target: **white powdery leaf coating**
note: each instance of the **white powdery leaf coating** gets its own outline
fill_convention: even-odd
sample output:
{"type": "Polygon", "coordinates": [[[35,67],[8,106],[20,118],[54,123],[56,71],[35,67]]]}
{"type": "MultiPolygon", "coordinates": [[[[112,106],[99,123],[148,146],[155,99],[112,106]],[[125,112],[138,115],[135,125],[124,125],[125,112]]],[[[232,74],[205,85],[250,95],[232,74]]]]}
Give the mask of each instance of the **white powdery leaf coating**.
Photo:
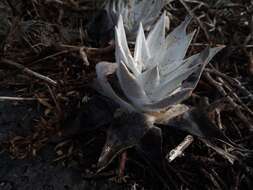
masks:
{"type": "Polygon", "coordinates": [[[163,14],[154,27],[148,36],[147,40],[147,44],[150,51],[151,52],[157,52],[157,50],[161,49],[164,44],[165,40],[165,18],[166,16],[164,12],[163,14]]]}
{"type": "Polygon", "coordinates": [[[131,105],[118,96],[114,91],[107,79],[107,76],[114,73],[116,70],[118,66],[116,64],[107,62],[101,62],[96,65],[96,69],[97,79],[99,83],[102,90],[101,93],[108,97],[112,99],[116,102],[122,107],[128,110],[129,111],[133,111],[134,109],[131,105]]]}
{"type": "Polygon", "coordinates": [[[157,19],[159,17],[162,7],[163,9],[164,4],[164,0],[108,0],[106,4],[105,8],[108,14],[116,26],[116,24],[120,15],[122,15],[124,21],[124,25],[126,30],[126,34],[128,37],[128,39],[133,39],[136,37],[138,30],[140,22],[142,22],[145,31],[150,29],[150,28],[157,19]]]}
{"type": "Polygon", "coordinates": [[[160,83],[160,78],[159,69],[157,65],[156,66],[151,69],[150,69],[146,71],[141,74],[139,79],[145,90],[148,96],[151,96],[154,89],[156,89],[160,83]]]}
{"type": "Polygon", "coordinates": [[[134,56],[134,60],[135,60],[137,64],[137,68],[140,73],[144,68],[143,67],[143,66],[150,58],[150,54],[147,43],[145,38],[144,31],[142,25],[142,23],[140,23],[140,25],[138,33],[136,40],[134,56]]]}
{"type": "Polygon", "coordinates": [[[160,63],[161,67],[162,75],[166,75],[170,72],[173,72],[182,62],[185,56],[189,46],[196,31],[195,31],[185,36],[172,45],[167,48],[164,48],[167,50],[165,56],[164,60],[161,60],[160,63]]]}
{"type": "Polygon", "coordinates": [[[185,20],[169,34],[166,38],[166,43],[167,47],[171,46],[173,43],[177,42],[181,39],[185,37],[187,35],[186,31],[187,27],[189,24],[192,18],[188,15],[189,16],[186,16],[185,20]]]}
{"type": "Polygon", "coordinates": [[[141,105],[149,103],[149,100],[143,87],[136,79],[133,74],[130,73],[123,61],[121,61],[121,62],[118,66],[117,72],[117,76],[119,80],[120,85],[123,91],[127,98],[133,102],[135,106],[139,108],[141,105]]]}
{"type": "Polygon", "coordinates": [[[120,15],[117,27],[115,27],[115,32],[116,50],[116,62],[120,64],[121,60],[128,66],[135,75],[138,75],[139,73],[138,69],[136,64],[137,64],[134,60],[128,47],[127,41],[124,28],[123,23],[122,17],[120,15]]]}
{"type": "Polygon", "coordinates": [[[113,99],[117,96],[116,100],[122,106],[129,110],[130,105],[138,111],[147,112],[161,111],[178,104],[190,96],[196,86],[205,67],[215,54],[220,51],[223,47],[211,48],[207,48],[200,53],[185,59],[184,58],[191,41],[195,33],[195,31],[189,34],[186,33],[186,28],[190,21],[190,17],[186,17],[185,21],[176,28],[165,38],[165,25],[166,15],[164,13],[157,22],[155,26],[146,39],[142,25],[140,24],[136,40],[134,55],[133,57],[128,47],[122,18],[120,17],[115,31],[116,55],[117,69],[115,69],[119,80],[120,86],[125,95],[128,99],[128,103],[121,101],[115,93],[107,93],[107,96],[113,99]]]}

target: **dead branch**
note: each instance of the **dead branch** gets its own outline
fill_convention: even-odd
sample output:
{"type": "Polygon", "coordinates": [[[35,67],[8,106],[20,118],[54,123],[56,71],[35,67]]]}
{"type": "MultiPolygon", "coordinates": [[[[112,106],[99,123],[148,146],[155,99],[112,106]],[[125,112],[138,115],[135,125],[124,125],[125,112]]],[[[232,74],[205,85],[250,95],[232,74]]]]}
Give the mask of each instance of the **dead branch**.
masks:
{"type": "Polygon", "coordinates": [[[213,78],[210,74],[211,73],[206,72],[204,75],[209,82],[215,87],[222,96],[227,97],[227,99],[230,104],[234,109],[234,110],[238,117],[239,118],[243,121],[245,125],[249,127],[251,130],[253,127],[250,123],[247,118],[243,113],[241,110],[241,106],[238,105],[233,99],[225,90],[223,87],[223,83],[219,82],[218,82],[214,79],[213,78]]]}
{"type": "MultiPolygon", "coordinates": [[[[0,101],[35,101],[39,99],[35,97],[14,97],[4,96],[0,96],[0,101]]],[[[42,99],[45,100],[49,100],[47,99],[42,99]]]]}
{"type": "Polygon", "coordinates": [[[246,110],[253,116],[253,113],[251,109],[245,104],[243,102],[239,97],[232,89],[228,84],[227,85],[225,81],[223,81],[223,79],[219,77],[217,78],[229,92],[234,99],[239,103],[240,103],[241,106],[246,110]]]}
{"type": "Polygon", "coordinates": [[[230,82],[228,83],[242,92],[242,94],[243,94],[253,101],[253,94],[243,86],[241,82],[234,78],[230,77],[227,75],[213,68],[214,69],[208,69],[207,67],[206,71],[209,73],[214,74],[220,77],[221,77],[228,82],[230,82]]]}
{"type": "Polygon", "coordinates": [[[112,43],[112,44],[104,48],[94,48],[82,46],[76,46],[63,44],[59,46],[64,49],[68,49],[74,51],[79,51],[80,53],[80,50],[85,52],[88,55],[93,55],[104,54],[108,53],[113,52],[113,51],[115,47],[114,43],[112,43]]]}
{"type": "Polygon", "coordinates": [[[23,72],[29,75],[46,82],[54,86],[57,86],[57,82],[51,79],[50,78],[40,74],[26,67],[21,64],[14,62],[14,61],[3,58],[2,60],[1,58],[1,62],[7,65],[14,67],[22,72],[23,72]]]}
{"type": "Polygon", "coordinates": [[[201,21],[200,20],[195,14],[184,1],[185,0],[179,0],[180,2],[185,8],[189,14],[191,16],[196,20],[200,27],[203,31],[207,40],[210,41],[210,37],[205,27],[201,21]]]}
{"type": "Polygon", "coordinates": [[[232,164],[237,160],[239,159],[235,156],[231,154],[216,146],[211,143],[210,141],[200,138],[200,140],[210,148],[214,150],[219,154],[226,159],[232,164]]]}

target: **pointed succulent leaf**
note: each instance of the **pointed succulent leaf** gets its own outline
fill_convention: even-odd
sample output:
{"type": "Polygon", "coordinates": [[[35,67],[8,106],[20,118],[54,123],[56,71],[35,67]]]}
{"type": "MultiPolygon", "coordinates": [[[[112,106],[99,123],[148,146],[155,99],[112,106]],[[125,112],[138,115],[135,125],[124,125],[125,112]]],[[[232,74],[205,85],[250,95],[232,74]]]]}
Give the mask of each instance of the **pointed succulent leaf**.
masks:
{"type": "Polygon", "coordinates": [[[153,94],[152,97],[154,100],[155,98],[160,99],[165,96],[174,91],[174,90],[182,85],[186,88],[190,88],[194,89],[199,80],[204,68],[206,65],[216,53],[220,51],[223,48],[213,48],[210,50],[207,48],[199,54],[193,56],[187,59],[177,68],[167,76],[163,79],[165,80],[153,94]],[[189,85],[190,82],[193,85],[189,85]]]}
{"type": "Polygon", "coordinates": [[[151,53],[151,55],[155,52],[159,51],[164,43],[165,41],[165,18],[166,16],[164,12],[163,14],[155,25],[151,32],[149,34],[147,40],[147,44],[151,53]]]}
{"type": "Polygon", "coordinates": [[[167,82],[159,86],[152,95],[152,100],[160,100],[164,98],[165,97],[169,96],[174,91],[180,87],[184,80],[185,80],[198,69],[201,65],[196,65],[195,67],[185,70],[178,75],[176,74],[174,77],[174,78],[167,80],[167,82]]]}
{"type": "Polygon", "coordinates": [[[125,65],[123,61],[121,61],[121,65],[120,63],[117,70],[117,76],[119,80],[120,85],[123,91],[129,100],[131,100],[135,106],[144,104],[145,103],[149,102],[148,98],[143,88],[138,82],[134,76],[129,71],[125,65]]]}
{"type": "Polygon", "coordinates": [[[128,47],[128,46],[127,42],[124,28],[123,23],[122,17],[120,15],[117,27],[115,29],[116,48],[116,59],[117,63],[120,63],[121,60],[123,60],[130,70],[136,75],[138,75],[139,72],[137,68],[137,65],[134,60],[128,47]]]}
{"type": "MultiPolygon", "coordinates": [[[[184,22],[182,23],[171,32],[165,39],[161,49],[155,49],[155,51],[152,51],[153,55],[157,61],[158,63],[159,61],[161,75],[163,75],[177,67],[181,62],[177,60],[179,60],[183,59],[185,55],[191,41],[195,33],[195,31],[192,33],[188,35],[186,33],[186,29],[191,20],[191,17],[187,16],[184,22]]],[[[150,65],[149,61],[147,65],[150,65]]]]}
{"type": "Polygon", "coordinates": [[[149,51],[145,37],[144,31],[141,22],[140,25],[138,33],[136,40],[134,56],[134,59],[137,64],[137,69],[138,67],[139,72],[143,72],[142,71],[144,65],[150,57],[150,55],[149,51]]]}
{"type": "Polygon", "coordinates": [[[158,86],[160,82],[160,78],[158,66],[156,66],[151,69],[146,71],[140,75],[140,81],[144,88],[146,93],[148,96],[152,94],[154,90],[158,86]]]}
{"type": "Polygon", "coordinates": [[[184,21],[171,32],[166,38],[166,43],[167,47],[171,46],[174,43],[183,38],[187,35],[186,32],[187,27],[191,21],[192,19],[192,17],[188,15],[189,16],[186,16],[184,21]]]}
{"type": "Polygon", "coordinates": [[[119,15],[119,18],[117,26],[118,32],[117,32],[119,40],[120,40],[122,47],[126,53],[127,52],[130,53],[128,46],[127,40],[124,27],[122,15],[119,15]]]}
{"type": "Polygon", "coordinates": [[[133,111],[135,109],[130,104],[126,102],[122,99],[115,93],[107,79],[107,76],[115,72],[117,68],[117,65],[112,63],[106,62],[101,62],[96,65],[96,69],[97,77],[99,83],[102,89],[102,93],[115,101],[121,106],[129,111],[133,111]]]}
{"type": "MultiPolygon", "coordinates": [[[[222,47],[208,48],[202,51],[203,52],[202,55],[205,56],[204,54],[206,53],[203,53],[208,51],[208,55],[204,62],[204,65],[203,63],[201,68],[200,66],[187,80],[182,83],[182,88],[190,88],[194,90],[196,87],[200,79],[201,75],[203,72],[205,67],[214,56],[226,46],[220,46],[222,47]]],[[[193,64],[195,64],[193,60],[194,60],[194,56],[197,56],[195,55],[193,56],[191,56],[188,61],[192,63],[193,64]]],[[[198,55],[201,56],[201,53],[198,55]]]]}
{"type": "Polygon", "coordinates": [[[189,46],[191,42],[196,31],[196,30],[189,34],[184,37],[183,37],[175,43],[173,44],[167,49],[165,59],[164,61],[161,61],[160,68],[162,75],[165,75],[171,72],[175,72],[173,71],[179,66],[178,64],[182,63],[182,59],[183,60],[185,56],[189,46]]]}

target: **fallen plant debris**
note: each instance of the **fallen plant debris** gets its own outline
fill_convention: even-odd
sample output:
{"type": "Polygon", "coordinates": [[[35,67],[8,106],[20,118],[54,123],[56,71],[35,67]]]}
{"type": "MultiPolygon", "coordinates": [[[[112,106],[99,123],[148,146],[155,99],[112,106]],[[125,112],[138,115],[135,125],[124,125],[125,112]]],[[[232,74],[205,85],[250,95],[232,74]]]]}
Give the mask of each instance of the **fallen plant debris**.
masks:
{"type": "Polygon", "coordinates": [[[193,137],[191,135],[187,135],[184,139],[176,148],[171,150],[169,153],[169,154],[166,155],[166,160],[167,158],[168,162],[171,162],[178,157],[182,156],[183,155],[183,151],[193,142],[193,137]]]}
{"type": "MultiPolygon", "coordinates": [[[[199,82],[191,97],[183,102],[193,108],[191,117],[212,121],[219,132],[213,135],[222,134],[220,142],[211,138],[206,139],[210,132],[201,131],[201,135],[194,136],[194,142],[187,141],[188,148],[180,148],[181,141],[189,134],[185,126],[186,132],[179,131],[174,127],[166,127],[162,124],[148,131],[136,147],[123,151],[98,172],[97,164],[106,139],[108,128],[111,124],[123,126],[135,117],[138,122],[132,123],[131,127],[137,126],[142,116],[124,115],[115,102],[97,93],[94,88],[96,75],[95,68],[100,61],[115,62],[114,23],[107,23],[108,10],[103,10],[106,4],[114,1],[68,0],[36,0],[26,1],[2,0],[0,4],[0,136],[1,147],[0,162],[0,189],[93,189],[161,189],[165,187],[169,189],[251,189],[253,182],[253,140],[253,100],[252,55],[253,29],[252,16],[253,4],[248,0],[238,2],[233,0],[219,1],[193,1],[189,0],[165,1],[160,16],[164,10],[171,23],[170,29],[166,24],[166,32],[170,32],[183,21],[187,14],[192,16],[192,21],[187,31],[198,28],[187,53],[187,57],[201,51],[211,44],[214,47],[226,45],[225,49],[215,57],[205,69],[199,82]],[[180,151],[175,155],[169,153],[174,149],[180,151]],[[171,163],[164,158],[170,155],[169,160],[174,159],[171,163]],[[203,118],[197,113],[206,113],[203,118]]],[[[109,74],[108,79],[114,90],[120,87],[115,82],[118,78],[109,74]]],[[[128,44],[132,53],[134,45],[132,41],[128,44]]],[[[117,134],[118,128],[111,128],[112,134],[117,134]]],[[[177,120],[171,120],[171,125],[179,124],[177,120]]],[[[204,123],[203,127],[209,124],[204,123]]]]}

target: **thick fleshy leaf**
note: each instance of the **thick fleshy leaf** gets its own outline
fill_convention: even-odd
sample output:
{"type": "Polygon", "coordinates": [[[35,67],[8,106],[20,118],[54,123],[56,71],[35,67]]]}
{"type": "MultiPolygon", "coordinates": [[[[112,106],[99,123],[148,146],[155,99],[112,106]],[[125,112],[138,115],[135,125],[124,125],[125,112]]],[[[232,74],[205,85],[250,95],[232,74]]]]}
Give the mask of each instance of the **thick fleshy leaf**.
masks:
{"type": "Polygon", "coordinates": [[[134,111],[135,109],[130,104],[126,102],[122,99],[115,93],[107,79],[107,76],[115,72],[117,68],[117,64],[106,62],[101,62],[96,65],[96,72],[98,81],[102,89],[101,93],[105,95],[110,98],[116,102],[121,106],[129,111],[134,111]]]}
{"type": "Polygon", "coordinates": [[[115,31],[116,49],[116,59],[117,63],[120,63],[121,60],[123,60],[130,70],[136,75],[138,75],[139,71],[138,71],[136,63],[134,61],[130,51],[128,47],[128,46],[127,42],[124,28],[123,23],[123,21],[121,15],[120,15],[117,27],[115,27],[115,31]]]}
{"type": "Polygon", "coordinates": [[[160,80],[160,78],[158,66],[155,66],[155,67],[149,70],[148,70],[140,75],[140,82],[144,88],[145,92],[146,92],[147,96],[150,96],[159,84],[160,80]]]}
{"type": "MultiPolygon", "coordinates": [[[[187,70],[196,66],[202,63],[203,62],[198,61],[200,57],[200,53],[198,53],[184,60],[178,61],[176,61],[181,63],[175,63],[173,67],[164,77],[164,82],[162,83],[163,84],[167,83],[165,81],[167,81],[173,79],[176,75],[180,75],[180,73],[182,73],[187,70]]],[[[207,53],[209,52],[207,51],[202,51],[202,54],[206,52],[207,53]]]]}
{"type": "Polygon", "coordinates": [[[117,65],[119,65],[116,73],[119,80],[120,85],[122,89],[122,90],[126,96],[136,107],[140,107],[141,105],[149,102],[149,100],[143,88],[138,82],[134,76],[135,75],[131,74],[125,65],[123,61],[121,61],[121,63],[117,65]]]}
{"type": "Polygon", "coordinates": [[[166,43],[167,47],[171,46],[174,43],[183,38],[187,35],[186,32],[187,27],[192,19],[190,15],[186,16],[184,21],[169,34],[166,38],[166,43]]]}
{"type": "MultiPolygon", "coordinates": [[[[200,79],[201,75],[203,72],[205,67],[214,56],[226,46],[219,46],[221,47],[210,48],[212,49],[208,48],[205,50],[202,51],[209,51],[208,56],[205,61],[205,62],[202,67],[200,67],[186,80],[182,83],[182,88],[190,88],[194,90],[196,87],[200,79]]],[[[193,60],[195,55],[193,56],[191,56],[188,61],[192,63],[193,64],[195,64],[193,60]]]]}
{"type": "Polygon", "coordinates": [[[195,29],[195,31],[178,40],[177,43],[175,43],[167,49],[165,59],[162,61],[160,61],[159,67],[162,75],[166,75],[169,73],[174,72],[175,68],[177,68],[185,57],[186,53],[191,42],[196,31],[195,29]]]}
{"type": "MultiPolygon", "coordinates": [[[[163,75],[169,72],[179,65],[184,57],[186,53],[192,39],[195,33],[195,31],[192,33],[188,35],[186,33],[186,29],[191,20],[191,17],[187,16],[184,21],[169,34],[164,41],[160,49],[155,49],[151,52],[154,59],[158,63],[159,63],[161,75],[163,75]]],[[[153,60],[149,60],[146,65],[150,65],[148,67],[153,64],[153,60]]]]}
{"type": "Polygon", "coordinates": [[[169,96],[182,85],[183,81],[185,80],[198,69],[201,65],[197,65],[197,66],[187,70],[183,73],[179,74],[181,75],[176,75],[173,79],[166,81],[168,82],[164,84],[159,86],[151,96],[151,99],[154,100],[158,101],[163,99],[169,96]]]}
{"type": "Polygon", "coordinates": [[[138,33],[136,40],[134,56],[134,59],[137,64],[137,69],[138,67],[139,72],[142,72],[143,67],[145,62],[150,58],[150,55],[146,41],[144,32],[141,22],[140,25],[138,33]]]}
{"type": "Polygon", "coordinates": [[[124,52],[129,53],[130,53],[130,50],[129,50],[126,36],[124,27],[123,23],[123,19],[121,15],[119,15],[119,18],[117,26],[117,32],[116,32],[118,36],[118,39],[124,51],[124,52]]]}
{"type": "Polygon", "coordinates": [[[201,65],[200,63],[195,66],[191,68],[181,71],[175,71],[181,73],[173,75],[173,78],[167,80],[167,83],[165,83],[159,86],[156,90],[152,95],[152,99],[155,100],[160,100],[167,96],[168,96],[181,86],[184,80],[185,80],[192,74],[197,71],[198,71],[198,69],[203,67],[203,65],[201,65]]]}
{"type": "Polygon", "coordinates": [[[151,32],[149,34],[147,40],[147,44],[149,48],[149,50],[152,57],[154,54],[154,53],[159,51],[163,45],[165,41],[165,18],[166,16],[164,12],[163,14],[155,25],[151,32]]]}
{"type": "Polygon", "coordinates": [[[175,68],[173,72],[169,73],[169,75],[164,78],[165,81],[160,85],[152,95],[152,99],[156,99],[159,100],[167,96],[171,93],[176,89],[181,86],[184,81],[184,88],[192,88],[192,91],[196,86],[196,85],[199,80],[204,68],[206,65],[217,52],[223,48],[213,48],[210,50],[207,48],[199,54],[191,57],[187,59],[177,68],[175,68]],[[189,85],[189,81],[187,84],[188,79],[186,78],[190,77],[189,80],[192,85],[189,85]],[[195,80],[192,79],[195,78],[195,80]]]}
{"type": "Polygon", "coordinates": [[[122,46],[120,38],[120,36],[119,32],[117,28],[115,28],[115,51],[116,63],[120,63],[121,60],[125,62],[125,63],[131,71],[132,72],[136,74],[137,76],[138,72],[138,71],[135,66],[127,56],[127,53],[122,46]]]}

